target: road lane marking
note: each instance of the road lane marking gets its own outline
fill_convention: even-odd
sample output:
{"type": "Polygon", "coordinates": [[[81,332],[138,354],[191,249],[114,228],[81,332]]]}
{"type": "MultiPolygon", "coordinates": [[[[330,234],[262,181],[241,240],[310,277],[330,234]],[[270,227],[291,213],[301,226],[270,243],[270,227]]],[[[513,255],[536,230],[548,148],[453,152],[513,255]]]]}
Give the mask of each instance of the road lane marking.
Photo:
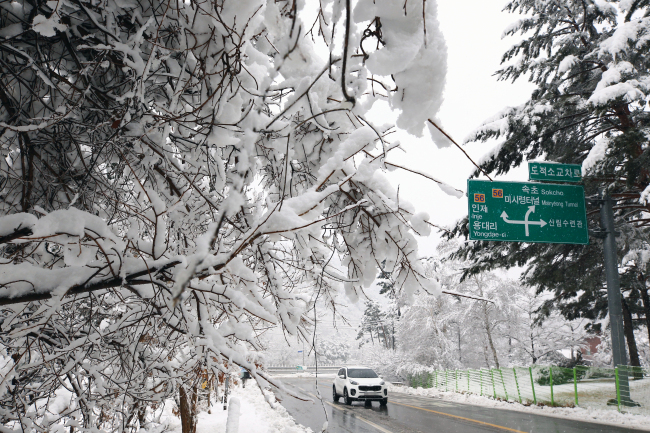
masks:
{"type": "MultiPolygon", "coordinates": [[[[394,433],[377,424],[366,419],[362,417],[351,411],[339,407],[335,404],[325,400],[322,400],[323,402],[340,411],[351,414],[354,417],[368,424],[383,433],[394,433]]],[[[312,393],[307,393],[317,399],[319,398],[312,393]]]]}
{"type": "Polygon", "coordinates": [[[518,433],[528,433],[522,431],[510,428],[489,423],[473,419],[451,414],[446,413],[424,408],[401,403],[398,403],[391,399],[391,404],[395,404],[403,406],[421,410],[426,411],[437,414],[450,417],[467,421],[508,431],[518,433]]]}

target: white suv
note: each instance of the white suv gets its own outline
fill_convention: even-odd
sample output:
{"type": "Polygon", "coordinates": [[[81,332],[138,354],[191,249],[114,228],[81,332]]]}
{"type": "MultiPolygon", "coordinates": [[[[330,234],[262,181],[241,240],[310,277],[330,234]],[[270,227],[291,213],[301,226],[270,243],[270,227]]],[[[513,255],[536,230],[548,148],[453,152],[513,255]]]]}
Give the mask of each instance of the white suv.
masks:
{"type": "Polygon", "coordinates": [[[365,367],[344,367],[339,370],[333,384],[333,398],[334,402],[338,402],[339,398],[343,397],[346,405],[351,404],[355,400],[364,400],[366,405],[370,405],[373,400],[380,401],[380,405],[385,406],[388,401],[386,383],[372,369],[365,367]]]}

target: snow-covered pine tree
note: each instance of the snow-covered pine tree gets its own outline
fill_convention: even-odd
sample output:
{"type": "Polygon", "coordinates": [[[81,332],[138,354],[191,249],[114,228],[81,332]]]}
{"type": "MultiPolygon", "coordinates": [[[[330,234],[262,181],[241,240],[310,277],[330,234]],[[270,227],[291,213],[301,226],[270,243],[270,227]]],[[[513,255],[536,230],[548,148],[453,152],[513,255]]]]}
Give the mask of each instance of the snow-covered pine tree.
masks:
{"type": "Polygon", "coordinates": [[[396,346],[396,330],[399,325],[400,315],[401,317],[400,302],[399,295],[392,277],[391,273],[385,270],[386,263],[385,261],[381,263],[379,275],[377,277],[376,284],[380,287],[379,294],[385,296],[388,301],[383,309],[385,318],[384,323],[384,329],[388,339],[388,347],[395,350],[396,346]]]}
{"type": "MultiPolygon", "coordinates": [[[[648,251],[648,232],[650,225],[650,110],[647,103],[650,90],[650,59],[647,55],[650,44],[650,6],[647,1],[571,0],[513,0],[505,6],[505,11],[521,13],[524,17],[505,30],[504,35],[521,35],[522,39],[503,55],[503,68],[496,73],[500,80],[529,79],[536,87],[528,101],[521,106],[508,108],[482,126],[468,138],[468,142],[498,139],[500,143],[480,165],[484,172],[501,174],[529,160],[538,158],[557,162],[582,164],[586,191],[589,196],[604,190],[616,200],[616,218],[622,234],[619,238],[619,257],[648,251]]],[[[581,316],[595,321],[607,315],[601,243],[596,240],[587,246],[485,242],[466,243],[455,256],[470,259],[475,263],[466,271],[469,275],[500,267],[527,266],[522,280],[527,284],[555,293],[555,299],[545,304],[545,312],[557,307],[569,321],[581,316]]],[[[633,327],[641,322],[631,320],[632,315],[650,317],[648,266],[647,255],[637,254],[628,272],[635,273],[622,281],[637,280],[623,286],[626,307],[625,326],[633,364],[638,363],[634,348],[633,327]]],[[[467,236],[467,219],[459,222],[450,237],[467,236]]],[[[591,229],[599,226],[597,209],[592,206],[589,212],[591,229]]]]}
{"type": "MultiPolygon", "coordinates": [[[[446,54],[433,0],[414,2],[327,0],[316,2],[249,0],[159,0],[19,0],[1,3],[0,15],[0,237],[2,261],[0,272],[1,369],[0,388],[0,423],[6,428],[39,433],[70,424],[77,432],[136,430],[152,420],[152,411],[172,397],[179,397],[184,433],[193,433],[197,387],[207,379],[246,368],[261,385],[276,382],[254,363],[258,332],[274,325],[291,335],[309,339],[317,299],[333,299],[332,291],[345,290],[351,299],[373,282],[379,262],[389,259],[394,278],[407,297],[419,288],[434,293],[437,284],[424,278],[411,225],[423,225],[381,175],[398,145],[387,140],[393,125],[420,136],[427,118],[435,115],[441,103],[446,54]],[[396,122],[375,125],[366,115],[377,100],[396,110],[396,122]],[[335,255],[343,267],[342,273],[329,263],[335,255]]],[[[440,183],[446,192],[460,193],[440,183]]]]}
{"type": "Polygon", "coordinates": [[[359,340],[359,347],[361,347],[365,344],[370,343],[373,345],[376,343],[387,348],[389,347],[389,340],[386,331],[385,315],[376,301],[370,300],[365,300],[365,307],[358,333],[356,339],[359,340]]]}

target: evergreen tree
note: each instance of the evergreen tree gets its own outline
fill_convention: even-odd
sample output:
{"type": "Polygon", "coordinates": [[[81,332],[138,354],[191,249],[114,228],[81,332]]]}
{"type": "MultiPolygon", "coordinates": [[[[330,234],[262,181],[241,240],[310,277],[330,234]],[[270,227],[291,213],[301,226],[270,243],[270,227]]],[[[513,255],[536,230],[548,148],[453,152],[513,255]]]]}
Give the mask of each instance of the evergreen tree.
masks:
{"type": "MultiPolygon", "coordinates": [[[[503,55],[503,68],[496,73],[500,80],[515,80],[526,77],[537,86],[529,100],[521,106],[509,108],[477,130],[468,142],[502,139],[495,151],[481,163],[474,176],[484,173],[503,174],[526,161],[538,158],[558,162],[583,164],[585,191],[590,196],[604,191],[616,201],[616,221],[621,233],[618,239],[619,257],[637,254],[633,264],[622,269],[625,329],[632,363],[638,365],[634,339],[634,315],[644,315],[650,333],[650,302],[648,298],[648,261],[641,258],[640,252],[647,252],[650,203],[650,148],[648,144],[650,117],[647,101],[650,85],[648,48],[650,43],[650,3],[646,1],[628,1],[556,0],[541,2],[533,0],[509,1],[504,10],[526,16],[505,31],[505,35],[521,34],[523,38],[503,55]]],[[[607,315],[601,242],[593,242],[588,246],[489,242],[479,241],[465,244],[454,256],[474,262],[465,271],[465,277],[500,267],[526,266],[523,281],[529,285],[553,292],[555,296],[540,308],[547,315],[556,307],[569,320],[582,316],[595,322],[607,315]]],[[[466,219],[459,222],[447,237],[468,236],[466,219]]],[[[599,212],[593,202],[588,209],[591,228],[598,227],[599,212]]]]}
{"type": "Polygon", "coordinates": [[[365,304],[366,306],[358,334],[356,339],[361,340],[358,347],[362,347],[366,343],[371,342],[374,346],[375,342],[388,348],[388,338],[386,333],[385,316],[381,310],[377,302],[368,299],[365,304]]]}
{"type": "Polygon", "coordinates": [[[388,339],[387,344],[388,348],[395,350],[396,346],[396,330],[401,316],[400,301],[395,288],[395,283],[392,277],[392,274],[385,269],[386,262],[385,259],[380,267],[380,272],[377,280],[377,284],[380,288],[379,294],[387,297],[389,301],[384,315],[385,317],[384,329],[388,339]]]}

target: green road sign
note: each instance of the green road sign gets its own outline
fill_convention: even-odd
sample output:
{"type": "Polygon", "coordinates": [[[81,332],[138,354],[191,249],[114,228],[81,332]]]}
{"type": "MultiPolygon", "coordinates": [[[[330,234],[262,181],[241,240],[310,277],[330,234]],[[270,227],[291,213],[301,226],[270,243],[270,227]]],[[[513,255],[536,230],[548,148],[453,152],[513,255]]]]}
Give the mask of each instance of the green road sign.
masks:
{"type": "Polygon", "coordinates": [[[579,182],[582,180],[581,171],[581,165],[575,164],[563,164],[548,162],[528,162],[529,180],[531,180],[565,182],[579,182]]]}
{"type": "Polygon", "coordinates": [[[468,180],[468,207],[470,240],[480,240],[580,244],[588,244],[589,240],[583,187],[578,185],[566,185],[520,182],[505,182],[474,180],[468,180]]]}

